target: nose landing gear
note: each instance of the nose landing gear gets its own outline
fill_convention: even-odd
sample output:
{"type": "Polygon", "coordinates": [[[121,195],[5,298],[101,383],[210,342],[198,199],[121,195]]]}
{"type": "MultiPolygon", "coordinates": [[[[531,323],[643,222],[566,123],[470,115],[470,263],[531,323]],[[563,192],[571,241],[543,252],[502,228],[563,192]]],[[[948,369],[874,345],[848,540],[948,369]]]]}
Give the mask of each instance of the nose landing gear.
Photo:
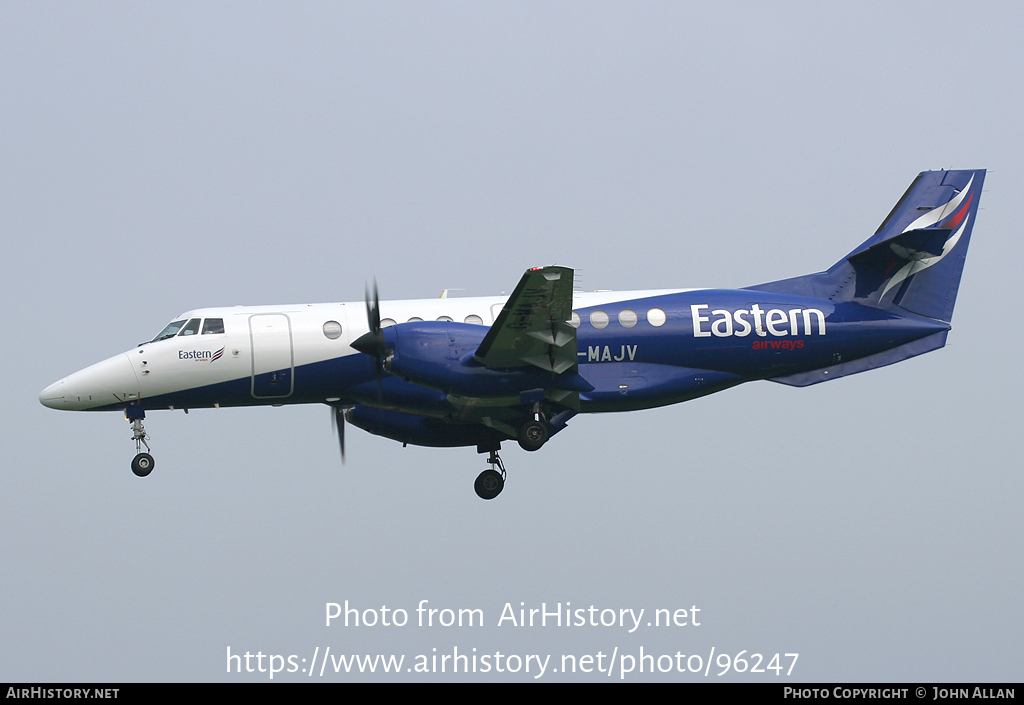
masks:
{"type": "Polygon", "coordinates": [[[488,461],[492,467],[481,472],[475,482],[474,488],[479,497],[483,499],[488,500],[495,498],[503,490],[506,473],[502,462],[497,452],[492,450],[490,453],[488,461]]]}
{"type": "Polygon", "coordinates": [[[150,448],[146,440],[148,436],[144,428],[143,421],[146,412],[140,407],[134,406],[125,408],[125,416],[131,423],[137,454],[134,458],[131,465],[133,473],[139,477],[144,477],[150,474],[155,464],[153,457],[149,452],[150,448]],[[142,452],[143,444],[148,452],[142,452]]]}
{"type": "Polygon", "coordinates": [[[140,452],[133,458],[131,466],[133,473],[139,477],[146,477],[152,470],[155,463],[153,457],[148,453],[144,452],[140,452]]]}

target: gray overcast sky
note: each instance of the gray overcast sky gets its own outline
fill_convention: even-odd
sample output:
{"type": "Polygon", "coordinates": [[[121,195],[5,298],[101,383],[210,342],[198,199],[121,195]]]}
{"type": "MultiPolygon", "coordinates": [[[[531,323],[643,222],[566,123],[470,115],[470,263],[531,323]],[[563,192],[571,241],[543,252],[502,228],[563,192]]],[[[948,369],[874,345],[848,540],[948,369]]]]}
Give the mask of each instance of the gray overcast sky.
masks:
{"type": "MultiPolygon", "coordinates": [[[[791,679],[815,681],[1020,681],[1021,499],[1019,265],[1012,249],[1022,190],[1021,3],[60,3],[0,1],[0,227],[5,245],[3,359],[11,385],[4,409],[0,482],[0,681],[267,680],[268,673],[225,674],[227,653],[322,654],[446,654],[552,655],[544,680],[608,678],[560,672],[562,654],[800,653],[791,679]],[[575,267],[585,290],[746,285],[825,269],[873,232],[919,170],[990,168],[947,348],[894,366],[802,390],[760,382],[679,406],[629,414],[580,417],[538,454],[506,449],[509,480],[499,500],[480,502],[471,481],[486,464],[472,449],[409,448],[350,428],[348,462],[342,469],[324,406],[152,413],[147,422],[158,466],[145,481],[132,476],[130,430],[120,415],[53,412],[36,401],[44,385],[151,337],[177,313],[200,306],[361,300],[365,282],[377,276],[384,299],[430,297],[447,287],[482,296],[511,290],[526,267],[554,263],[575,267]],[[618,609],[700,608],[700,627],[498,627],[503,606],[522,603],[618,609]],[[409,610],[406,627],[324,627],[325,602],[409,610]],[[484,627],[416,627],[418,601],[436,608],[480,608],[484,627]]],[[[471,680],[531,680],[532,672],[458,675],[471,680]]],[[[785,682],[772,671],[727,678],[785,682]]]]}

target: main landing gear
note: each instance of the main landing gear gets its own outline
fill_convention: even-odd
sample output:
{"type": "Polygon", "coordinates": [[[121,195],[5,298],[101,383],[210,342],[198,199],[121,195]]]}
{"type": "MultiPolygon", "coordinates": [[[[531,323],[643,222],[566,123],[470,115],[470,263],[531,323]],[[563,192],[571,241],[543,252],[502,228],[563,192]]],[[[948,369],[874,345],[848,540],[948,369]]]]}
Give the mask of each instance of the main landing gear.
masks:
{"type": "Polygon", "coordinates": [[[148,436],[144,428],[143,421],[146,412],[142,408],[133,406],[125,408],[125,416],[131,423],[137,453],[133,460],[131,465],[133,473],[139,477],[146,477],[152,472],[155,462],[149,451],[150,449],[146,440],[148,436]],[[141,450],[144,444],[147,452],[141,450]]]}
{"type": "Polygon", "coordinates": [[[479,497],[483,499],[488,500],[495,498],[503,490],[506,474],[505,469],[497,451],[491,450],[488,461],[492,467],[481,472],[475,482],[474,488],[479,497]]]}
{"type": "Polygon", "coordinates": [[[517,439],[519,444],[524,450],[531,451],[539,450],[546,442],[550,437],[550,427],[546,421],[542,418],[538,418],[529,421],[521,426],[519,430],[517,439]]]}
{"type": "Polygon", "coordinates": [[[531,418],[519,427],[517,438],[519,445],[525,450],[533,452],[540,449],[551,436],[551,426],[548,420],[548,409],[539,402],[534,404],[531,418]]]}
{"type": "MultiPolygon", "coordinates": [[[[503,489],[506,477],[506,472],[498,453],[498,445],[489,450],[489,458],[490,468],[480,473],[475,482],[474,489],[480,498],[487,500],[497,497],[503,489]]],[[[551,436],[551,426],[539,405],[535,408],[533,417],[528,420],[519,427],[517,434],[518,443],[524,450],[531,451],[539,450],[551,436]]],[[[488,449],[484,447],[477,447],[481,453],[488,449]]]]}

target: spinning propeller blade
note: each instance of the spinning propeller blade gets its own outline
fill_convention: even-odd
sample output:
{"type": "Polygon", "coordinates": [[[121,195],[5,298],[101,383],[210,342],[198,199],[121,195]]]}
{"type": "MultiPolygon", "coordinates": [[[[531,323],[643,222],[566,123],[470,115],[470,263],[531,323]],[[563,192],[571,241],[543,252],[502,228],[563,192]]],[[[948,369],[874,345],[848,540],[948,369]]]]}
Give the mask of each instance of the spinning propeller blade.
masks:
{"type": "Polygon", "coordinates": [[[342,463],[345,464],[345,427],[344,408],[335,405],[332,409],[332,428],[338,438],[341,455],[342,463]]]}
{"type": "Polygon", "coordinates": [[[351,343],[351,347],[362,353],[373,356],[375,360],[375,365],[378,401],[382,401],[383,396],[382,391],[383,361],[388,352],[382,330],[379,301],[379,294],[376,279],[374,285],[372,300],[367,286],[365,296],[369,332],[361,336],[351,343]]]}

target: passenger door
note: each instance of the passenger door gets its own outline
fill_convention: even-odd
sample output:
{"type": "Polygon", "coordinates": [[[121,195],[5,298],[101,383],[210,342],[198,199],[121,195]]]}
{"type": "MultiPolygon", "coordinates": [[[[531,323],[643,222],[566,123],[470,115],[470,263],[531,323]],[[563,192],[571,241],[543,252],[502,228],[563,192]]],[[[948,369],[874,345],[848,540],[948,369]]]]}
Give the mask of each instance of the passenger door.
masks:
{"type": "Polygon", "coordinates": [[[293,390],[293,351],[290,319],[286,314],[257,314],[250,316],[249,321],[252,354],[251,393],[254,398],[280,398],[290,396],[293,390]]]}

